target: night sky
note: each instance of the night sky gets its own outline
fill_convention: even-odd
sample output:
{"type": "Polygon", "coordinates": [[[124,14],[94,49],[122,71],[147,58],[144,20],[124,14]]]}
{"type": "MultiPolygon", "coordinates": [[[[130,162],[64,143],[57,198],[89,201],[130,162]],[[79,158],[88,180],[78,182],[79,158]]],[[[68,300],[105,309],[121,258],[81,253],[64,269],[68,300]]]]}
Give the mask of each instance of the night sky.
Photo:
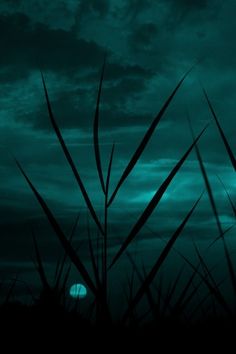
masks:
{"type": "MultiPolygon", "coordinates": [[[[103,199],[96,170],[92,141],[92,127],[100,74],[105,53],[108,53],[101,102],[100,129],[101,150],[103,169],[107,170],[108,160],[113,142],[116,144],[111,179],[111,192],[143,135],[164,102],[182,76],[192,65],[196,64],[171,104],[137,165],[119,192],[109,214],[110,250],[112,255],[119,239],[124,238],[160,184],[177,161],[187,149],[192,140],[187,119],[189,114],[196,134],[210,121],[210,125],[199,144],[224,229],[234,223],[232,211],[224,191],[217,177],[221,177],[234,200],[236,195],[234,171],[204,97],[202,87],[206,88],[231,147],[235,152],[236,52],[235,42],[236,26],[235,18],[236,2],[219,0],[132,0],[128,1],[114,0],[62,0],[42,1],[0,0],[0,41],[2,49],[0,59],[0,197],[1,224],[0,255],[1,277],[7,281],[17,275],[21,279],[35,283],[37,276],[32,263],[34,256],[31,235],[31,226],[35,230],[49,273],[61,251],[60,247],[42,211],[14,162],[13,155],[18,159],[33,182],[54,212],[67,235],[79,212],[81,217],[75,243],[86,239],[86,207],[73,175],[63,155],[49,120],[39,69],[43,71],[55,117],[98,213],[102,213],[103,199]]],[[[150,253],[160,251],[158,236],[169,237],[190,209],[204,188],[204,184],[194,150],[167,191],[144,229],[137,237],[137,249],[143,262],[149,265],[150,253]]],[[[206,193],[184,232],[178,247],[184,247],[182,243],[192,239],[209,242],[217,236],[217,228],[206,193]]],[[[86,244],[81,250],[87,257],[86,244]]],[[[235,235],[233,230],[228,236],[229,240],[235,235]]]]}

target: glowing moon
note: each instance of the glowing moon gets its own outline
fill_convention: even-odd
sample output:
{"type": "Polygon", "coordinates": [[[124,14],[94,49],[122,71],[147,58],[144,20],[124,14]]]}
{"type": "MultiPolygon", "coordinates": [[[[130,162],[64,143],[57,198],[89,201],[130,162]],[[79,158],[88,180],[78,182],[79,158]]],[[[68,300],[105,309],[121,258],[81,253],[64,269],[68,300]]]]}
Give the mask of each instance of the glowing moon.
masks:
{"type": "Polygon", "coordinates": [[[73,285],[72,285],[69,292],[71,297],[75,299],[82,299],[86,297],[87,295],[87,290],[85,286],[81,284],[75,284],[73,285]]]}

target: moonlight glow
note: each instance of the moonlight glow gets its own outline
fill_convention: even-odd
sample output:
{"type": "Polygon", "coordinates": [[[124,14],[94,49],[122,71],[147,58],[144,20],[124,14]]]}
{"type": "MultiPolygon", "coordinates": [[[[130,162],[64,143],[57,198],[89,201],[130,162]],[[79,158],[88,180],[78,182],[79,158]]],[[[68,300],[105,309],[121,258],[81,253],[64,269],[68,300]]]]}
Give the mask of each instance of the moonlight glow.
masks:
{"type": "Polygon", "coordinates": [[[82,299],[86,297],[87,295],[87,290],[85,286],[81,284],[75,284],[71,286],[70,291],[70,296],[75,299],[82,299]]]}

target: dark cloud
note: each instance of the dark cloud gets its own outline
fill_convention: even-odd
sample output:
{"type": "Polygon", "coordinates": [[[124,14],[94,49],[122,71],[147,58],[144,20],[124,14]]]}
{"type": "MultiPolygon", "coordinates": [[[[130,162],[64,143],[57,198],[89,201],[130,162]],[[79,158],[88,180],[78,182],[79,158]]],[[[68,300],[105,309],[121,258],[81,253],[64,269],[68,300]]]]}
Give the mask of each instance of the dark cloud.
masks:
{"type": "MultiPolygon", "coordinates": [[[[81,66],[92,67],[97,66],[102,60],[104,56],[104,49],[92,42],[88,42],[78,39],[72,33],[62,30],[54,30],[50,29],[45,25],[39,23],[35,24],[31,23],[30,18],[23,14],[18,13],[11,15],[0,15],[0,39],[4,49],[4,55],[1,56],[0,63],[2,67],[9,67],[16,72],[16,77],[19,77],[19,71],[23,71],[28,73],[33,69],[41,67],[45,69],[67,72],[70,72],[81,66]]],[[[8,79],[6,72],[2,79],[8,79]]],[[[15,78],[11,74],[11,79],[15,78]]]]}
{"type": "Polygon", "coordinates": [[[125,16],[129,18],[131,22],[136,19],[137,16],[143,13],[143,11],[144,11],[150,8],[153,3],[153,1],[151,0],[131,0],[127,2],[125,2],[124,8],[125,16]]]}
{"type": "MultiPolygon", "coordinates": [[[[131,100],[134,104],[147,88],[147,83],[150,78],[152,73],[136,66],[123,67],[116,64],[109,64],[108,62],[107,66],[101,100],[101,120],[103,123],[103,129],[111,128],[115,126],[128,126],[134,122],[138,125],[144,124],[150,120],[150,116],[143,113],[137,113],[132,110],[128,112],[125,107],[131,100]]],[[[47,80],[50,99],[59,125],[63,128],[78,128],[84,130],[90,130],[95,109],[99,78],[97,73],[87,75],[83,80],[78,79],[79,83],[83,82],[83,86],[66,91],[62,90],[58,93],[56,98],[51,97],[50,90],[53,87],[49,79],[47,80]],[[92,85],[87,85],[91,82],[92,85]]],[[[42,100],[37,109],[32,105],[30,110],[28,107],[27,112],[23,112],[16,115],[16,122],[23,122],[27,125],[39,129],[51,130],[50,124],[43,94],[42,84],[39,93],[42,100]]]]}
{"type": "Polygon", "coordinates": [[[140,25],[136,28],[135,29],[130,38],[131,45],[136,49],[142,50],[142,51],[146,49],[151,46],[153,38],[155,38],[158,32],[157,26],[153,23],[146,23],[140,25]]]}
{"type": "Polygon", "coordinates": [[[172,3],[172,5],[185,11],[186,10],[190,11],[191,10],[193,11],[206,9],[208,5],[209,1],[207,0],[191,0],[193,1],[185,0],[168,0],[166,1],[172,3]]]}
{"type": "MultiPolygon", "coordinates": [[[[0,39],[4,48],[4,52],[0,60],[0,65],[2,66],[0,78],[2,82],[8,82],[21,79],[28,75],[34,69],[41,67],[45,70],[49,70],[61,73],[71,77],[76,77],[81,70],[89,69],[96,73],[102,62],[105,54],[105,49],[93,42],[79,39],[74,32],[57,29],[50,29],[48,26],[41,23],[32,23],[29,17],[21,13],[7,15],[0,15],[0,39]]],[[[135,64],[121,64],[113,62],[107,66],[106,77],[107,80],[119,79],[123,76],[138,77],[146,78],[151,76],[152,72],[135,64]]],[[[93,78],[99,79],[97,76],[93,73],[93,78]]]]}
{"type": "Polygon", "coordinates": [[[109,9],[109,1],[107,0],[99,0],[101,1],[93,0],[89,1],[83,0],[79,2],[78,13],[81,17],[88,15],[92,11],[96,12],[97,13],[101,16],[105,16],[108,13],[109,9]]]}

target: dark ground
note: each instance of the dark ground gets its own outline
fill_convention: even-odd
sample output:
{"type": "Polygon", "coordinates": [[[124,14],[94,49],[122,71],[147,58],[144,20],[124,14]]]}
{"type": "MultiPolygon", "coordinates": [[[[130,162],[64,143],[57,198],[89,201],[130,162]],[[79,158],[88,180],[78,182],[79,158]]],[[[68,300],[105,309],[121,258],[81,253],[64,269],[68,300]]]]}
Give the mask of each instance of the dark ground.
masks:
{"type": "Polygon", "coordinates": [[[96,324],[92,324],[74,312],[67,312],[60,310],[45,309],[38,306],[28,306],[17,303],[11,303],[1,306],[0,312],[2,345],[7,343],[6,352],[13,347],[35,350],[42,348],[45,352],[49,350],[51,345],[54,352],[58,348],[66,347],[68,353],[72,347],[74,352],[86,351],[94,349],[97,351],[106,350],[111,353],[115,351],[125,351],[129,350],[133,352],[141,349],[149,353],[154,352],[164,352],[173,348],[173,350],[186,350],[190,353],[196,350],[205,351],[208,347],[212,351],[215,347],[219,349],[222,347],[225,353],[231,352],[226,348],[234,342],[236,323],[236,319],[214,317],[210,317],[204,320],[200,320],[193,324],[184,324],[169,318],[163,320],[158,323],[150,323],[139,326],[135,324],[128,326],[123,326],[119,324],[110,324],[106,326],[102,323],[96,324]]]}

